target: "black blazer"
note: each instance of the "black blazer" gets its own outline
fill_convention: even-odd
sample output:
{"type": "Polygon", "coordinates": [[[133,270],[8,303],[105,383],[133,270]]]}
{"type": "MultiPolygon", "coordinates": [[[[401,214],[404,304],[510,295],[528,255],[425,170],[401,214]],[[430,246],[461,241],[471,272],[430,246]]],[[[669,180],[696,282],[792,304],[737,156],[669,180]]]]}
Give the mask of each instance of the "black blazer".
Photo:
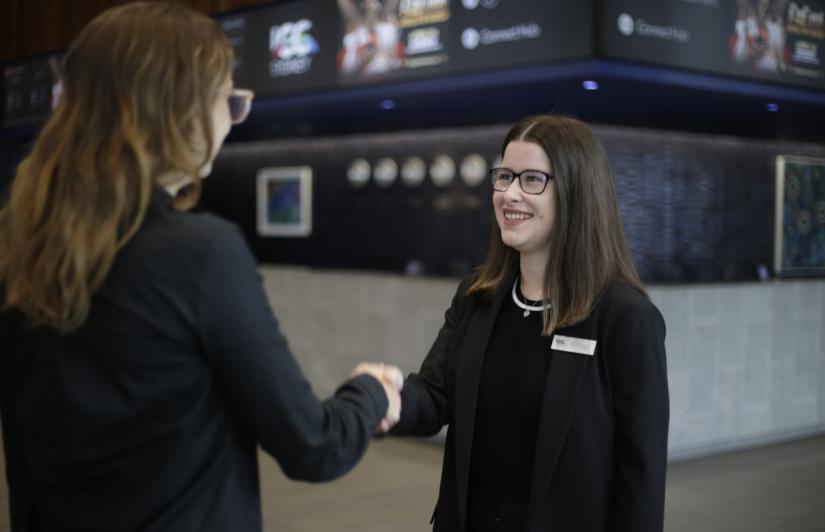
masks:
{"type": "MultiPolygon", "coordinates": [[[[593,356],[554,349],[547,353],[551,358],[543,399],[528,506],[529,532],[661,532],[663,524],[669,406],[664,341],[666,327],[659,311],[646,298],[624,283],[611,282],[584,321],[557,331],[557,335],[597,341],[593,356]]],[[[467,278],[459,285],[442,327],[418,374],[410,374],[403,389],[402,418],[393,431],[398,434],[432,435],[449,423],[440,489],[434,517],[435,532],[465,532],[468,483],[479,382],[488,341],[501,305],[509,301],[512,277],[490,301],[465,295],[473,279],[467,278]]]]}
{"type": "Polygon", "coordinates": [[[271,312],[254,261],[238,229],[214,216],[173,211],[168,194],[157,188],[144,223],[129,244],[120,251],[104,285],[92,298],[91,313],[83,326],[69,336],[46,329],[29,329],[17,312],[0,313],[0,405],[13,531],[201,531],[258,532],[262,529],[256,444],[275,458],[288,477],[316,481],[335,478],[350,469],[362,455],[388,404],[380,382],[366,375],[348,382],[330,399],[319,402],[292,356],[271,312]]]}

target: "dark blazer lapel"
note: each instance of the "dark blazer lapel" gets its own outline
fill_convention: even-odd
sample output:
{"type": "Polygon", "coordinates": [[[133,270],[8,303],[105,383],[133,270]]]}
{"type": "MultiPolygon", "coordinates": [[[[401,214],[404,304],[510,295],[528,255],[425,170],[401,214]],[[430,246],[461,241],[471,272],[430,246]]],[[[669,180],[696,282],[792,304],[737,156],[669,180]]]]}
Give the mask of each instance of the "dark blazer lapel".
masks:
{"type": "Polygon", "coordinates": [[[479,384],[484,358],[491,333],[499,311],[515,277],[510,277],[505,280],[493,299],[486,303],[482,302],[474,304],[475,309],[467,328],[458,357],[459,363],[457,368],[455,390],[455,416],[452,423],[452,428],[455,440],[456,477],[460,530],[465,530],[467,495],[470,463],[479,384]]]}
{"type": "MultiPolygon", "coordinates": [[[[534,465],[528,504],[528,522],[532,525],[535,518],[537,505],[546,489],[558,459],[572,416],[575,404],[587,367],[593,356],[554,350],[547,354],[551,357],[542,405],[534,459],[534,465]]],[[[589,318],[574,327],[557,331],[560,335],[588,338],[587,328],[582,326],[588,322],[589,318]]]]}

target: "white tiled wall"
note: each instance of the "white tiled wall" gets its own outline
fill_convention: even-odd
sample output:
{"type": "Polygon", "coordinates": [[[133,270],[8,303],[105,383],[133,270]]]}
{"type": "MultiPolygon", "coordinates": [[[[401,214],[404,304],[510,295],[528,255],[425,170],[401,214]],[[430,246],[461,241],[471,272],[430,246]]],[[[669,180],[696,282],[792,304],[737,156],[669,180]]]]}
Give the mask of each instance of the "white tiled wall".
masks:
{"type": "MultiPolygon", "coordinates": [[[[651,297],[663,313],[668,327],[667,345],[671,402],[670,459],[678,459],[757,445],[825,431],[825,279],[712,285],[650,286],[651,297]]],[[[458,282],[454,279],[424,279],[385,274],[320,271],[296,268],[263,267],[261,273],[274,310],[301,366],[319,395],[328,396],[358,362],[365,360],[387,361],[398,365],[406,372],[417,370],[439,328],[458,282]]]]}
{"type": "Polygon", "coordinates": [[[668,323],[667,345],[672,412],[670,439],[670,458],[685,457],[782,440],[825,430],[825,280],[808,280],[697,286],[652,287],[651,294],[668,323]]]}

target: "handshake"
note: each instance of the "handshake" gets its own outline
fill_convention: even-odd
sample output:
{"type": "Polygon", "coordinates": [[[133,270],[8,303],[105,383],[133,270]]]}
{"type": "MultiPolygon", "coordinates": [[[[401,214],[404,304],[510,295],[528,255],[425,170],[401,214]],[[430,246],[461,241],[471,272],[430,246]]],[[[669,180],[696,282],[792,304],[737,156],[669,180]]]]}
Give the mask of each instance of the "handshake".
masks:
{"type": "Polygon", "coordinates": [[[397,423],[400,419],[401,407],[401,400],[400,393],[403,387],[404,378],[402,372],[398,367],[381,363],[372,363],[362,362],[355,367],[351,373],[351,377],[355,377],[363,374],[367,374],[373,376],[383,385],[389,404],[385,417],[381,421],[378,428],[378,433],[383,434],[389,431],[391,427],[397,423]]]}

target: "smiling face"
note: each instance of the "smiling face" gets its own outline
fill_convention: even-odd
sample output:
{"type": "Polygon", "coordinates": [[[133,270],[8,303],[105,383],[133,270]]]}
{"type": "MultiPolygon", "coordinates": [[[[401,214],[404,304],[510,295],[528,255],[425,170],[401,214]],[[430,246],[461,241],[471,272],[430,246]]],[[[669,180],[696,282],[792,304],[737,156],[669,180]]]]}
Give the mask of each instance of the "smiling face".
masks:
{"type": "MultiPolygon", "coordinates": [[[[556,215],[556,192],[554,180],[550,179],[544,191],[537,195],[526,194],[522,190],[520,180],[515,180],[505,192],[493,191],[493,203],[496,219],[501,232],[501,238],[504,244],[520,252],[522,256],[527,255],[545,257],[549,255],[549,246],[556,215]]],[[[537,170],[552,175],[552,168],[546,153],[538,144],[524,141],[513,141],[508,144],[504,152],[501,166],[518,173],[528,170],[537,170]]]]}

